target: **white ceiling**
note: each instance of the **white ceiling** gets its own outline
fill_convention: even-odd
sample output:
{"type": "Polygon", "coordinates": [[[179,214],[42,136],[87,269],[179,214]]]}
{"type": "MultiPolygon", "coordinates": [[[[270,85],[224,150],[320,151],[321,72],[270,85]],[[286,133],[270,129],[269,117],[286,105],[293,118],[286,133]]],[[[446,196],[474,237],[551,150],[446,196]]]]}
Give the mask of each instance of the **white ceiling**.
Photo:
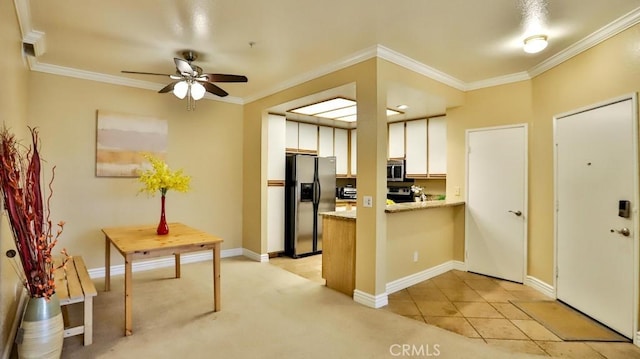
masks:
{"type": "MultiPolygon", "coordinates": [[[[37,46],[44,45],[44,53],[31,61],[32,69],[158,90],[170,80],[165,77],[121,74],[121,69],[172,74],[175,70],[172,59],[188,48],[201,54],[195,63],[208,72],[247,75],[249,83],[219,83],[230,95],[225,101],[244,103],[368,57],[379,56],[413,67],[452,86],[465,90],[527,78],[555,64],[640,21],[640,0],[271,0],[175,0],[106,1],[102,0],[14,0],[24,36],[33,36],[35,30],[45,34],[37,46]],[[539,54],[525,54],[521,48],[522,39],[531,34],[524,19],[523,5],[546,4],[542,27],[549,38],[549,47],[539,54]]],[[[397,85],[396,95],[389,94],[396,101],[420,97],[397,85]]]]}

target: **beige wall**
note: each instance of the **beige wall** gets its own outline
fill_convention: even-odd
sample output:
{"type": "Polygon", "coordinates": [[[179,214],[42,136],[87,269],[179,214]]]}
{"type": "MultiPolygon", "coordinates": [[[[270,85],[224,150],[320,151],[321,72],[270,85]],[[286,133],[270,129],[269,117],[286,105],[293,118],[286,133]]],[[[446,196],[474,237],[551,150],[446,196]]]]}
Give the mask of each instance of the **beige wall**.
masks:
{"type": "MultiPolygon", "coordinates": [[[[27,89],[28,69],[21,55],[21,37],[13,2],[3,0],[0,4],[0,47],[3,56],[0,56],[0,66],[3,74],[0,83],[0,121],[21,139],[25,139],[27,118],[27,89]]],[[[5,344],[9,338],[17,309],[18,299],[22,289],[21,285],[5,254],[8,249],[15,248],[11,230],[8,225],[7,218],[3,209],[0,221],[0,357],[5,349],[5,344]]]]}
{"type": "Polygon", "coordinates": [[[531,80],[468,92],[464,106],[450,109],[447,113],[448,123],[448,154],[447,199],[455,199],[454,190],[457,185],[461,188],[461,199],[465,194],[465,133],[467,129],[522,123],[529,124],[529,181],[528,266],[527,274],[553,286],[554,249],[553,214],[553,136],[552,119],[554,115],[640,90],[640,25],[637,25],[542,74],[531,80]]]}
{"type": "Polygon", "coordinates": [[[387,272],[386,277],[388,283],[429,269],[448,262],[454,259],[454,253],[456,233],[464,229],[464,224],[456,220],[456,216],[463,207],[444,207],[387,214],[387,272]],[[418,252],[418,261],[414,261],[414,252],[418,252]]]}
{"type": "MultiPolygon", "coordinates": [[[[102,227],[147,224],[155,224],[159,221],[160,200],[158,196],[151,198],[138,193],[140,186],[135,178],[108,178],[95,176],[96,131],[96,113],[97,109],[161,118],[168,121],[168,164],[175,169],[181,168],[192,177],[192,189],[188,193],[168,192],[167,197],[167,220],[186,223],[224,238],[223,249],[240,248],[242,231],[241,191],[239,187],[242,182],[242,106],[209,100],[198,101],[196,111],[186,111],[186,101],[181,101],[169,94],[159,94],[153,91],[119,86],[41,73],[32,72],[29,84],[30,94],[29,125],[39,127],[42,141],[42,155],[49,164],[56,166],[52,212],[52,221],[66,220],[65,231],[59,243],[59,248],[66,247],[72,255],[82,255],[90,269],[104,266],[104,238],[100,231],[102,227]]],[[[112,263],[123,263],[121,256],[112,252],[112,263]]]]}
{"type": "Polygon", "coordinates": [[[529,274],[552,284],[554,256],[553,233],[553,140],[552,118],[555,115],[627,94],[640,90],[640,24],[635,26],[533,79],[532,90],[534,125],[530,145],[529,207],[530,211],[529,238],[529,274]]]}

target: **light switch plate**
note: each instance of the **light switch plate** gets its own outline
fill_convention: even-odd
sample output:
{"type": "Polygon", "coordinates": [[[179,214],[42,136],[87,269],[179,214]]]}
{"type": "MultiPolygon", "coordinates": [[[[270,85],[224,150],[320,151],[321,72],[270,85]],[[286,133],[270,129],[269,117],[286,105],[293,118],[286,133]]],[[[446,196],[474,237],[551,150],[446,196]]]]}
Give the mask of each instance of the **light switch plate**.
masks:
{"type": "Polygon", "coordinates": [[[373,200],[372,196],[363,196],[363,206],[366,207],[372,207],[373,205],[373,200]]]}

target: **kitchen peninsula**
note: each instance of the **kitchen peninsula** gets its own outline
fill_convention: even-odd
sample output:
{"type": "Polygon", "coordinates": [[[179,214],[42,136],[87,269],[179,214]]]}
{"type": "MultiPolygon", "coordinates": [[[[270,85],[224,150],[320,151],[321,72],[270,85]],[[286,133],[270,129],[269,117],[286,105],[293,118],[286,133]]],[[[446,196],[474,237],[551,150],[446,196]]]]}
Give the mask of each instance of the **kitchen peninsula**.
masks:
{"type": "MultiPolygon", "coordinates": [[[[464,261],[464,202],[433,201],[402,203],[387,205],[385,210],[387,221],[386,272],[387,292],[391,293],[410,285],[411,278],[418,276],[435,267],[454,261],[464,261]]],[[[355,287],[356,219],[356,210],[322,213],[323,241],[322,275],[329,287],[351,296],[355,287]]]]}

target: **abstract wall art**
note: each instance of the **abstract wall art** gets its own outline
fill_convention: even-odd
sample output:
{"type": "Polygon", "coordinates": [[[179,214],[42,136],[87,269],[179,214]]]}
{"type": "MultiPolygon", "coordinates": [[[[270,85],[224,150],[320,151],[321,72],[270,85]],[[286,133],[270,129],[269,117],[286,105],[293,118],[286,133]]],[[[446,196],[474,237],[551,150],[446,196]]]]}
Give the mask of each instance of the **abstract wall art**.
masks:
{"type": "Polygon", "coordinates": [[[151,117],[119,113],[110,111],[98,110],[97,115],[96,160],[96,177],[136,177],[138,171],[146,161],[142,155],[147,154],[166,159],[168,136],[168,124],[166,120],[151,117]]]}

